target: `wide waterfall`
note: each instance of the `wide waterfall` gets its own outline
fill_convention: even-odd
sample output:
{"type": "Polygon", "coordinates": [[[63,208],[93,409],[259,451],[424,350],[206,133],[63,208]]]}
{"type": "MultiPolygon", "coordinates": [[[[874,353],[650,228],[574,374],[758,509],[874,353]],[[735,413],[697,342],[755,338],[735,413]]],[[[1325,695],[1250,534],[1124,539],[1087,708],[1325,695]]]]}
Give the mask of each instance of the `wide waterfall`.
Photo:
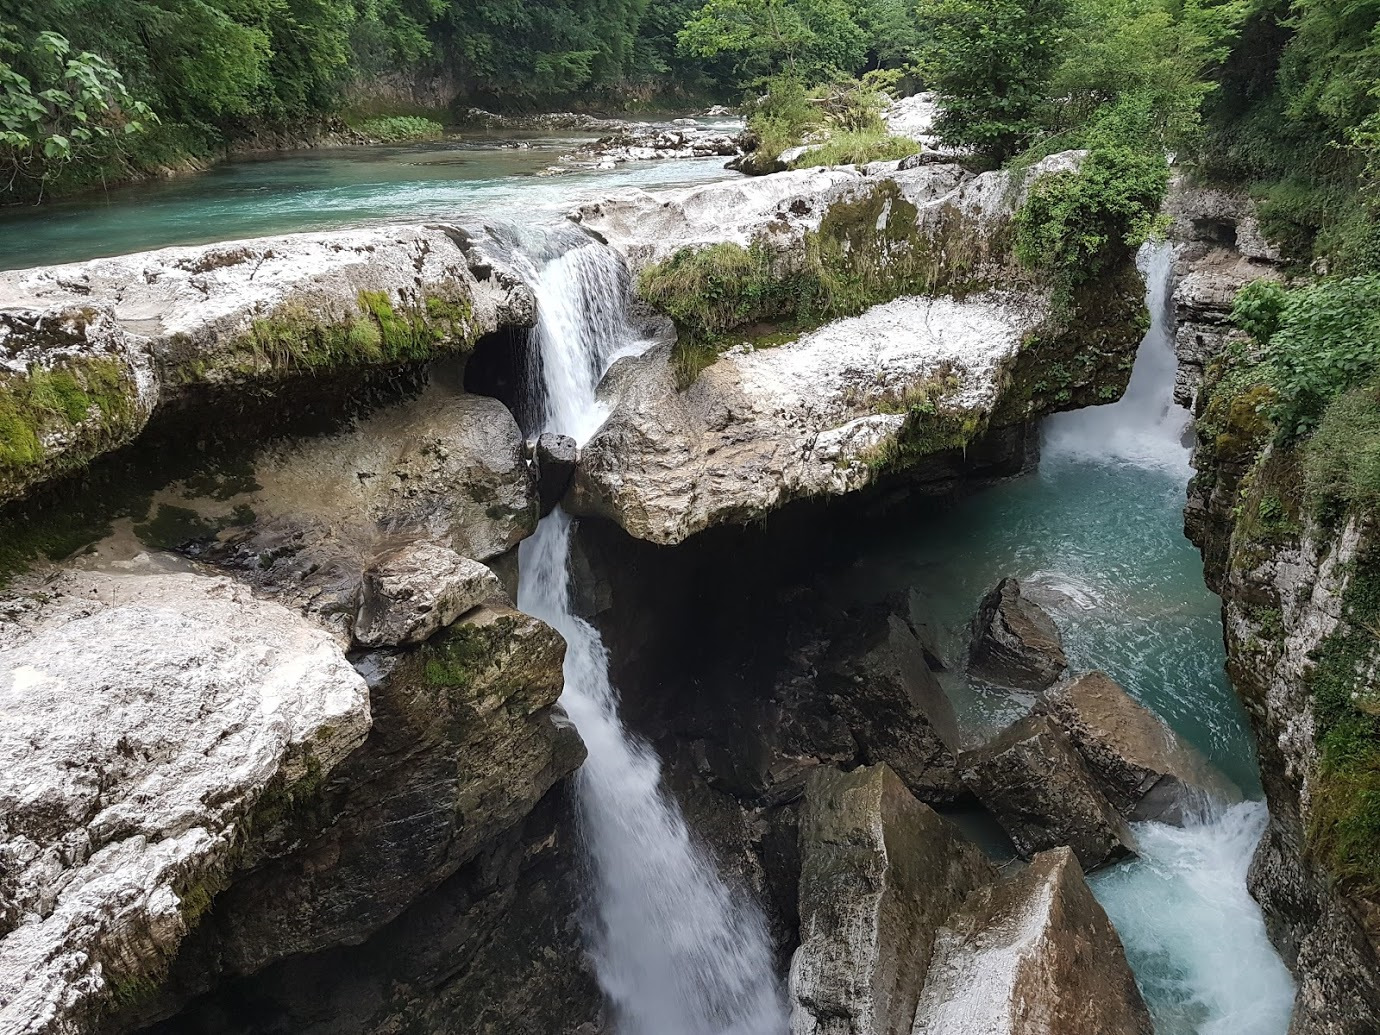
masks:
{"type": "MultiPolygon", "coordinates": [[[[587,945],[619,1035],[774,1035],[785,1030],[785,1016],[764,920],[753,902],[725,885],[661,784],[659,760],[652,748],[624,728],[608,672],[608,655],[596,629],[571,611],[567,569],[573,520],[558,508],[521,547],[518,606],[557,629],[567,642],[561,703],[587,745],[589,756],[576,777],[580,825],[591,878],[591,903],[584,920],[587,945]]],[[[594,394],[600,378],[614,358],[638,347],[624,318],[629,290],[627,269],[613,250],[586,240],[544,261],[535,283],[540,315],[534,339],[540,351],[542,429],[586,440],[606,416],[594,394]]]]}

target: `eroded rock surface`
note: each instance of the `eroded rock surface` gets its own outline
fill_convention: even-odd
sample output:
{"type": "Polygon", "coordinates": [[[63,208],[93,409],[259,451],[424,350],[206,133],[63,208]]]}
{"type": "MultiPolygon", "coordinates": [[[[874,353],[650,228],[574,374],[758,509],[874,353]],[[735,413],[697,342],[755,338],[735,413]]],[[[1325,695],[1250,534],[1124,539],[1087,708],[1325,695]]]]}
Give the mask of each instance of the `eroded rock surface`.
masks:
{"type": "Polygon", "coordinates": [[[15,407],[24,429],[24,447],[0,458],[0,500],[10,499],[133,439],[158,408],[219,386],[277,386],[298,376],[420,361],[468,350],[480,336],[504,326],[531,325],[535,303],[528,287],[487,251],[488,245],[455,226],[345,230],[166,249],[72,264],[0,273],[0,395],[15,407]],[[62,406],[49,405],[43,387],[60,386],[62,406]]]}
{"type": "Polygon", "coordinates": [[[899,299],[775,347],[728,356],[702,372],[687,391],[678,390],[674,369],[659,350],[613,370],[603,390],[616,401],[611,417],[583,449],[571,505],[577,510],[609,517],[640,538],[669,545],[716,523],[746,521],[801,496],[845,494],[870,484],[889,449],[897,449],[914,427],[907,419],[907,399],[925,397],[940,414],[944,430],[935,436],[934,451],[961,444],[962,428],[981,428],[1002,399],[1006,367],[1044,315],[1041,306],[1024,295],[985,293],[959,301],[944,297],[899,299]]]}
{"type": "Polygon", "coordinates": [[[145,569],[125,574],[63,573],[7,602],[11,619],[0,624],[0,694],[6,719],[0,727],[0,874],[0,1029],[29,1033],[86,1031],[107,1011],[150,993],[185,936],[249,848],[264,837],[265,819],[301,789],[337,771],[371,729],[366,685],[331,637],[284,607],[255,599],[248,589],[222,577],[145,569]]]}
{"type": "Polygon", "coordinates": [[[936,930],[972,889],[996,877],[994,867],[951,825],[913,797],[886,765],[845,772],[821,769],[810,777],[800,817],[801,872],[799,897],[801,941],[790,966],[791,1032],[795,1035],[909,1035],[936,930]]]}
{"type": "Polygon", "coordinates": [[[1130,821],[1154,821],[1177,824],[1208,814],[1214,804],[1230,804],[1241,800],[1241,791],[1196,750],[1104,673],[1096,671],[1075,676],[1051,688],[1043,697],[1043,707],[1055,718],[1084,759],[1116,809],[1130,821]]]}
{"type": "Polygon", "coordinates": [[[1004,688],[1028,691],[1041,691],[1052,685],[1068,667],[1060,634],[1053,620],[1042,607],[1022,594],[1019,581],[1007,577],[984,596],[973,622],[968,664],[970,674],[980,681],[1004,688]]]}
{"type": "Polygon", "coordinates": [[[1059,846],[1071,846],[1084,870],[1092,870],[1132,854],[1136,846],[1131,832],[1102,792],[1068,737],[1048,716],[1032,715],[1012,725],[990,743],[960,757],[962,780],[989,811],[994,814],[1024,857],[1059,846]]]}
{"type": "Polygon", "coordinates": [[[366,646],[418,644],[484,601],[503,594],[499,579],[490,569],[443,546],[418,541],[384,555],[364,573],[360,607],[354,622],[355,641],[366,646]]]}
{"type": "Polygon", "coordinates": [[[1030,866],[1011,879],[975,890],[938,933],[911,1035],[1153,1035],[1151,1021],[1116,932],[1084,880],[1077,860],[1067,847],[1037,854],[1030,866]]]}

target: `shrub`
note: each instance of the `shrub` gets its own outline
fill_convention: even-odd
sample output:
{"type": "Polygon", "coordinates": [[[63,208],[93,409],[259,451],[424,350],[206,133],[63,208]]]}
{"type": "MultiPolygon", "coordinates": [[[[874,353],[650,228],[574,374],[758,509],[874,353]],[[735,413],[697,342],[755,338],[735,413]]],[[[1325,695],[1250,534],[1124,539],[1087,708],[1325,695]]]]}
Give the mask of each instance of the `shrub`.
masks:
{"type": "Polygon", "coordinates": [[[1294,289],[1250,285],[1240,293],[1234,312],[1237,322],[1264,346],[1269,377],[1278,395],[1271,413],[1281,441],[1292,441],[1316,428],[1328,404],[1343,392],[1367,382],[1380,368],[1380,274],[1323,280],[1294,289]]]}
{"type": "Polygon", "coordinates": [[[891,135],[883,131],[864,131],[841,132],[832,136],[822,145],[812,148],[791,163],[791,168],[801,168],[853,164],[859,165],[874,161],[898,160],[920,152],[921,146],[910,138],[891,135]]]}
{"type": "Polygon", "coordinates": [[[428,118],[416,116],[388,116],[370,119],[355,124],[351,127],[366,136],[383,143],[396,143],[440,139],[444,134],[445,130],[443,125],[428,118]]]}
{"type": "Polygon", "coordinates": [[[1314,435],[1305,443],[1303,469],[1308,493],[1315,506],[1323,510],[1380,507],[1380,382],[1373,381],[1366,386],[1343,393],[1328,405],[1314,435]]]}
{"type": "Polygon", "coordinates": [[[1120,146],[1092,150],[1077,172],[1066,171],[1043,176],[1034,184],[1016,217],[1015,253],[1020,262],[1030,268],[1052,271],[1058,291],[1066,297],[1073,288],[1098,276],[1160,230],[1158,213],[1168,182],[1168,170],[1162,157],[1142,154],[1120,146]]]}

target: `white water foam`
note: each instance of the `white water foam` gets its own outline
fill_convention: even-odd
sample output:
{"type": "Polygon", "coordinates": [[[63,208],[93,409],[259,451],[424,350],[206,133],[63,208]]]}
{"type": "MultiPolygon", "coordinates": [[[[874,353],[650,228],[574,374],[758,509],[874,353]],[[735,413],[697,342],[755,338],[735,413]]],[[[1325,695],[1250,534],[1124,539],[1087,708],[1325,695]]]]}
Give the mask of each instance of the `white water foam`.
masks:
{"type": "Polygon", "coordinates": [[[1268,817],[1263,802],[1246,802],[1231,807],[1213,820],[1181,828],[1155,823],[1134,825],[1140,858],[1092,877],[1093,888],[1121,936],[1138,978],[1152,1006],[1158,1035],[1279,1035],[1289,1028],[1294,996],[1293,981],[1269,941],[1259,909],[1246,889],[1247,869],[1268,817]]]}
{"type": "MultiPolygon", "coordinates": [[[[587,744],[588,757],[576,777],[582,836],[591,878],[591,906],[585,918],[586,942],[619,1035],[782,1035],[787,1025],[765,922],[752,900],[726,886],[661,784],[660,763],[651,747],[630,733],[619,718],[617,693],[609,682],[607,652],[596,630],[570,609],[568,566],[572,520],[557,508],[520,547],[519,607],[553,626],[567,641],[561,704],[587,744]]],[[[536,339],[542,353],[544,429],[586,440],[605,418],[594,391],[609,361],[629,346],[622,306],[627,294],[627,271],[617,255],[600,244],[583,244],[547,262],[536,286],[540,311],[536,339]]]]}

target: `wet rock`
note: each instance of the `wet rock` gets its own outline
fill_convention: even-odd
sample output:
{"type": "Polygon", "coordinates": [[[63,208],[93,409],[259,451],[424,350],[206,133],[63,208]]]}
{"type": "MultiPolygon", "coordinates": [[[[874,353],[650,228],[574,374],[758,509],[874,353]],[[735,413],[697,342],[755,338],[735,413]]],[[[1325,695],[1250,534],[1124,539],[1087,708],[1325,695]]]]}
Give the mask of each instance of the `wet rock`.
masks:
{"type": "Polygon", "coordinates": [[[1152,1035],[1152,1024],[1117,934],[1085,882],[1076,859],[1067,847],[1038,854],[1030,865],[1011,880],[976,889],[946,922],[936,939],[925,985],[911,1035],[1152,1035]]]}
{"type": "Polygon", "coordinates": [[[1213,803],[1226,804],[1241,801],[1241,791],[1196,749],[1186,742],[1104,673],[1096,671],[1071,678],[1048,690],[1042,705],[1068,735],[1115,808],[1129,820],[1182,824],[1185,820],[1206,814],[1213,803]]]}
{"type": "Polygon", "coordinates": [[[364,681],[329,635],[282,606],[255,598],[248,588],[221,577],[158,570],[149,562],[124,575],[68,571],[46,581],[0,629],[0,849],[0,1030],[34,1033],[86,1033],[112,1007],[149,994],[190,930],[242,861],[266,849],[273,815],[338,772],[370,731],[370,704],[364,681]]]}
{"type": "Polygon", "coordinates": [[[1028,691],[1041,691],[1052,685],[1068,667],[1058,628],[1045,610],[1022,594],[1019,581],[1006,577],[984,597],[972,625],[972,640],[968,657],[969,672],[975,679],[1000,687],[1028,691]]]}
{"type": "Polygon", "coordinates": [[[504,592],[496,575],[487,567],[444,546],[423,542],[405,545],[381,557],[364,574],[360,608],[354,623],[355,642],[364,646],[394,646],[419,643],[481,603],[504,592]]]}
{"type": "Polygon", "coordinates": [[[536,466],[540,512],[543,517],[550,513],[566,494],[574,475],[578,458],[578,450],[575,440],[569,436],[552,433],[543,433],[537,441],[534,456],[536,466]]]}
{"type": "Polygon", "coordinates": [[[1015,723],[991,742],[960,757],[960,771],[964,783],[1001,824],[1020,853],[1028,858],[1038,852],[1061,846],[1071,846],[1085,870],[1092,870],[1134,853],[1134,840],[1124,821],[1103,794],[1082,759],[1063,731],[1048,716],[1032,715],[1015,723]]]}
{"type": "Polygon", "coordinates": [[[799,896],[802,941],[792,960],[789,981],[792,1035],[909,1035],[937,929],[973,889],[996,878],[994,867],[950,823],[916,800],[886,765],[880,765],[847,773],[820,769],[809,779],[800,817],[801,874],[799,896]]]}

